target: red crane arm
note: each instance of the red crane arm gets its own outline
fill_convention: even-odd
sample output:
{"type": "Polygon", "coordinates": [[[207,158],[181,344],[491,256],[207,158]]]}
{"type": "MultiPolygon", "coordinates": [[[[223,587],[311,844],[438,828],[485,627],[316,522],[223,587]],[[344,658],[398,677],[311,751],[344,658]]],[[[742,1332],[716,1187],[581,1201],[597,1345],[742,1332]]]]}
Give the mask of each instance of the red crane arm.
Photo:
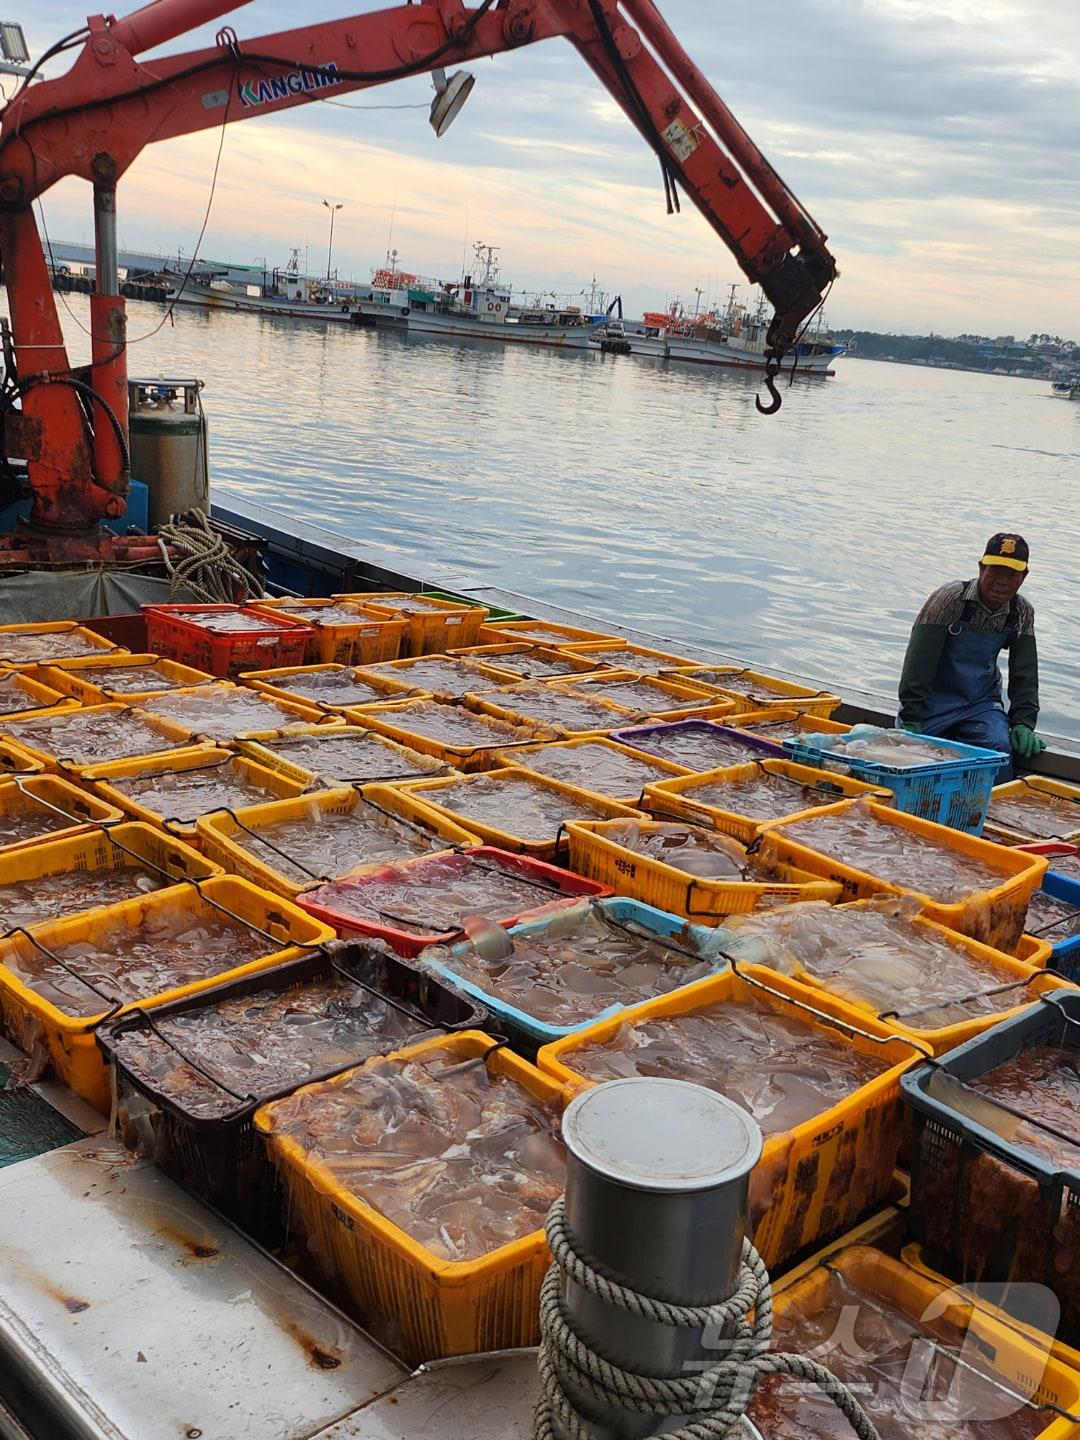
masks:
{"type": "Polygon", "coordinates": [[[29,461],[36,520],[75,527],[122,509],[127,486],[123,439],[127,416],[123,299],[99,286],[92,299],[93,363],[82,384],[93,383],[89,399],[70,369],[30,204],[61,178],[75,174],[94,184],[97,222],[114,225],[115,184],[149,143],[297,106],[559,36],[571,41],[659,156],[667,187],[682,186],[726,243],[749,281],[760,284],[777,311],[768,338],[777,350],[787,347],[836,274],[825,236],[764,159],[668,28],[651,0],[481,0],[471,8],[455,0],[426,0],[238,42],[231,29],[220,32],[215,47],[142,61],[141,54],[236,8],[239,0],[156,0],[123,20],[90,17],[86,42],[70,72],[58,79],[25,87],[3,112],[0,128],[0,237],[22,400],[19,440],[29,461]]]}

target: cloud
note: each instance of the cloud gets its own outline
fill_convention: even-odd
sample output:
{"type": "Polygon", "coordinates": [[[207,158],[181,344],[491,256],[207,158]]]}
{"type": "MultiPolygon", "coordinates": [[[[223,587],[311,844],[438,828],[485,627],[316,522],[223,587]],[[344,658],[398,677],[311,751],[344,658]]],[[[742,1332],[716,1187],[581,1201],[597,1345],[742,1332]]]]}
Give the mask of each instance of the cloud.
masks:
{"type": "MultiPolygon", "coordinates": [[[[778,24],[776,7],[666,0],[663,11],[693,57],[830,236],[842,273],[829,308],[833,322],[878,328],[1080,333],[1080,275],[1074,238],[1080,218],[1080,110],[1075,101],[1080,9],[1051,0],[952,0],[947,9],[921,0],[792,0],[778,24]]],[[[573,50],[559,41],[474,64],[479,83],[451,133],[436,146],[422,112],[317,106],[229,128],[207,239],[213,253],[243,259],[268,251],[279,262],[294,243],[322,251],[322,193],[344,201],[334,247],[342,268],[362,275],[384,253],[390,232],[409,267],[448,275],[458,270],[465,234],[502,245],[506,272],[518,285],[549,290],[558,275],[580,288],[596,272],[607,286],[649,307],[703,284],[715,295],[739,275],[735,263],[689,202],[680,217],[665,216],[655,159],[573,50]]],[[[169,249],[192,243],[202,216],[217,137],[206,133],[146,150],[121,190],[122,229],[129,242],[169,249]]],[[[46,198],[52,231],[77,236],[90,227],[87,189],[65,183],[46,198]]],[[[242,38],[294,24],[295,12],[281,0],[265,0],[230,16],[242,38]]],[[[349,99],[351,104],[427,104],[428,81],[415,78],[349,99]]],[[[39,15],[30,34],[35,48],[82,21],[77,6],[50,4],[48,35],[39,15]]],[[[348,14],[353,5],[318,6],[320,18],[348,14]]],[[[168,50],[194,49],[187,36],[168,50]]],[[[197,35],[210,44],[216,24],[197,35]]]]}

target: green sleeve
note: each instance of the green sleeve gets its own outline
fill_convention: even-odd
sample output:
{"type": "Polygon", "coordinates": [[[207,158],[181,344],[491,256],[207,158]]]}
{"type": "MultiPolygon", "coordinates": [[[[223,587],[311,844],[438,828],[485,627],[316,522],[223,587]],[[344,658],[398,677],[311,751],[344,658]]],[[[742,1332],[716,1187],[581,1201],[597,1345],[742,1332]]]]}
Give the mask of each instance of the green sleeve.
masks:
{"type": "Polygon", "coordinates": [[[1010,725],[1020,724],[1035,729],[1039,711],[1039,689],[1036,635],[1032,632],[1015,637],[1009,649],[1008,674],[1009,718],[1010,725]]]}
{"type": "Polygon", "coordinates": [[[912,629],[905,656],[899,687],[900,723],[922,723],[926,702],[933,688],[939,664],[948,633],[948,626],[940,624],[916,624],[912,629]]]}

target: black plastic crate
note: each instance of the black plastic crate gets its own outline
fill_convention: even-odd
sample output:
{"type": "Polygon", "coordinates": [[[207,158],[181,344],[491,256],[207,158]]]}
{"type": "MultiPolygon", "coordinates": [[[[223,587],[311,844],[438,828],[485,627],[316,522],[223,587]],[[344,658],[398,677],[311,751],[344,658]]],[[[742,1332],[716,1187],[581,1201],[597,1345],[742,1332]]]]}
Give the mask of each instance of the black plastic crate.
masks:
{"type": "MultiPolygon", "coordinates": [[[[430,976],[381,946],[363,942],[333,941],[322,950],[276,968],[216,987],[147,1012],[136,1010],[97,1031],[97,1041],[115,1077],[117,1111],[126,1144],[140,1145],[169,1176],[214,1207],[265,1246],[274,1247],[288,1238],[277,1177],[251,1120],[258,1106],[344,1071],[379,1053],[378,1047],[363,1050],[328,1071],[298,1076],[293,1082],[239,1098],[221,1084],[218,1088],[236,1104],[226,1114],[207,1117],[188,1113],[180,1102],[150,1085],[123,1063],[124,1036],[155,1029],[167,1017],[208,1009],[243,996],[282,991],[339,975],[343,987],[363,986],[416,1016],[416,1037],[434,1030],[446,1032],[486,1028],[487,1012],[449,982],[430,976]]],[[[161,1040],[184,1062],[183,1051],[166,1039],[161,1040]]],[[[200,1065],[188,1061],[200,1075],[212,1079],[200,1065]]],[[[401,1039],[395,1049],[412,1042],[401,1039]]]]}
{"type": "Polygon", "coordinates": [[[916,1066],[901,1078],[901,1092],[913,1115],[910,1222],[926,1263],[958,1283],[1000,1286],[994,1301],[1022,1321],[1043,1327],[1046,1304],[1031,1287],[1046,1286],[1061,1307],[1057,1338],[1072,1346],[1080,1344],[1080,1170],[1060,1170],[1050,1161],[988,1129],[926,1091],[936,1067],[962,1082],[976,1079],[1032,1048],[1050,1046],[1080,1055],[1080,992],[1059,991],[949,1053],[940,1062],[916,1066]]]}

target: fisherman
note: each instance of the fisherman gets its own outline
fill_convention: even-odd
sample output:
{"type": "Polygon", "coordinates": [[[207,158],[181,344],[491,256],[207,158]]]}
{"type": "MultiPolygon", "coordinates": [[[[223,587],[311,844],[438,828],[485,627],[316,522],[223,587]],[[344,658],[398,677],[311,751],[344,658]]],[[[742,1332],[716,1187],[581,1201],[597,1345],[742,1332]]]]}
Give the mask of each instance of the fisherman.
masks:
{"type": "MultiPolygon", "coordinates": [[[[976,580],[951,582],[935,591],[924,604],[912,628],[899,686],[899,725],[906,730],[996,750],[1027,762],[1047,747],[1035,731],[1039,709],[1037,652],[1033,606],[1018,593],[1028,574],[1029,548],[1022,536],[999,532],[987,542],[976,580]],[[1008,649],[1008,712],[1003,702],[998,655],[1008,649]]],[[[1002,768],[1001,778],[1011,778],[1011,761],[1002,768]]]]}

